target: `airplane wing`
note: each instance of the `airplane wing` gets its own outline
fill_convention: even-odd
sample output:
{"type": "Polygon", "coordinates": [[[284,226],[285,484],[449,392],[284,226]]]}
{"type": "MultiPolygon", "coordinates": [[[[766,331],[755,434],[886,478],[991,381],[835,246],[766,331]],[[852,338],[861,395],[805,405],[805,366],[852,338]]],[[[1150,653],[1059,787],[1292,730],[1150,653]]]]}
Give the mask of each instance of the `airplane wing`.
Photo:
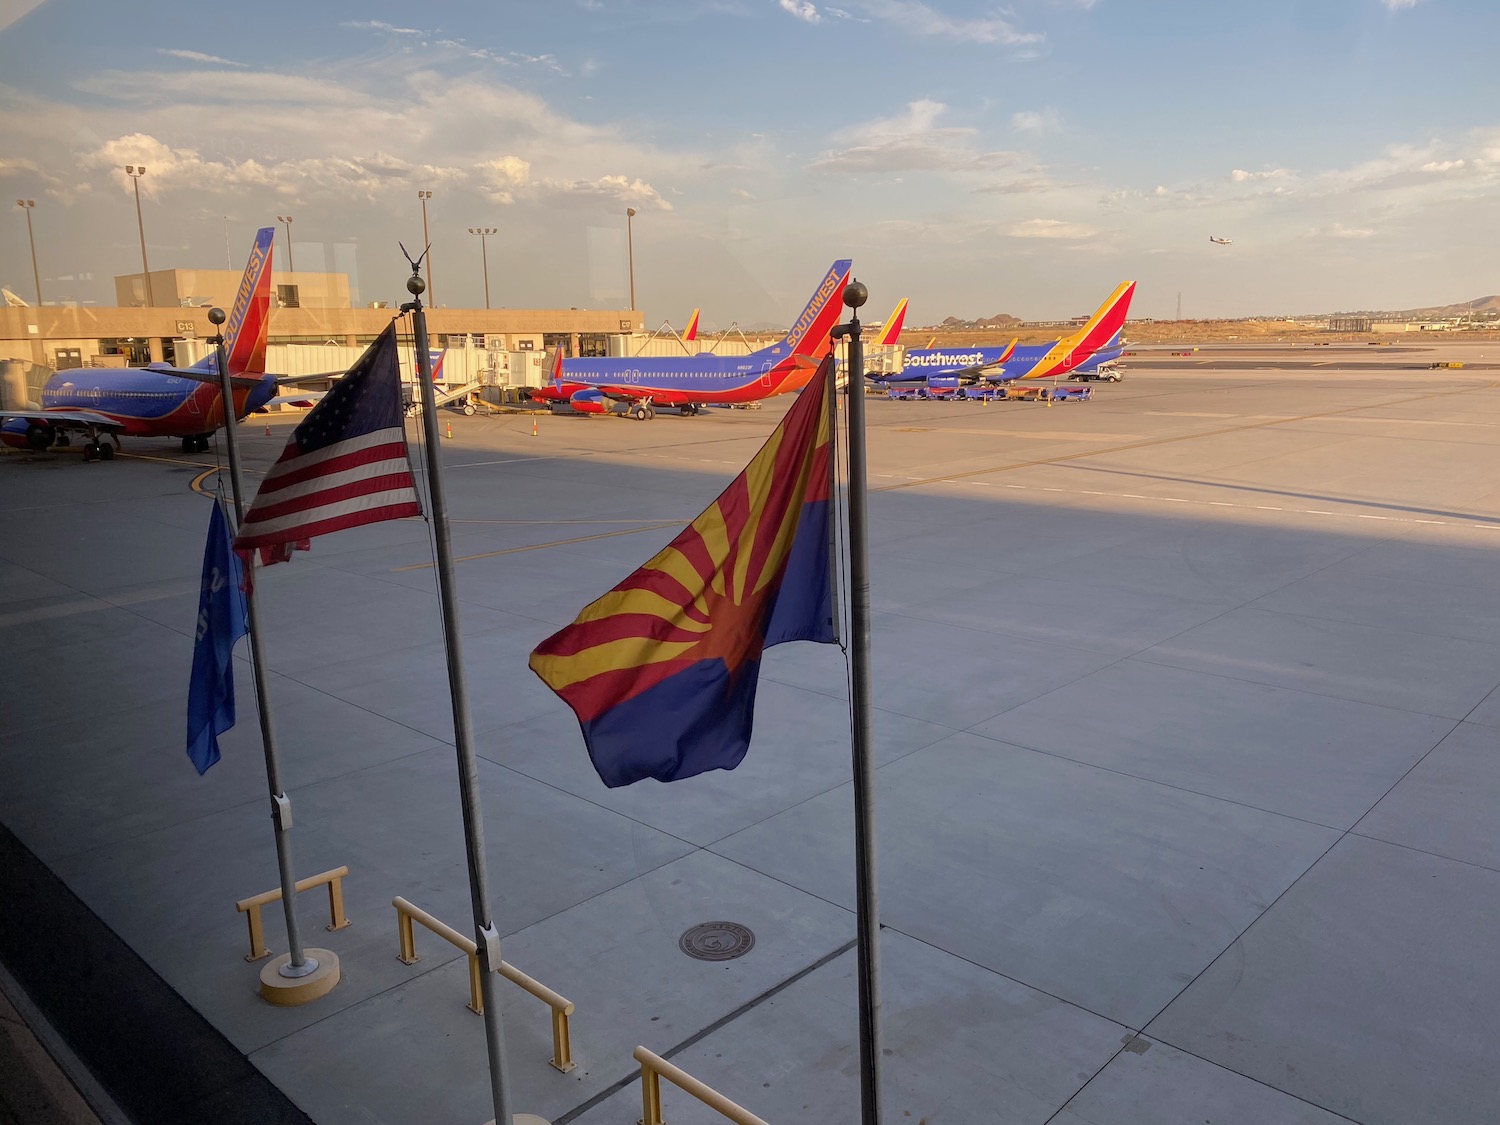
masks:
{"type": "Polygon", "coordinates": [[[664,405],[681,405],[702,400],[702,395],[695,396],[687,392],[657,388],[615,385],[602,385],[595,388],[604,396],[613,400],[634,402],[649,398],[654,403],[664,405]]]}
{"type": "Polygon", "coordinates": [[[91,430],[118,433],[125,432],[126,426],[114,419],[101,413],[84,409],[68,409],[64,410],[0,410],[0,420],[17,418],[46,424],[58,428],[86,431],[91,430]]]}
{"type": "Polygon", "coordinates": [[[954,374],[961,378],[976,378],[982,376],[988,378],[992,376],[1003,377],[1005,364],[1009,362],[1018,344],[1019,337],[1015,337],[1009,343],[1001,355],[992,361],[963,369],[949,374],[954,374]]]}
{"type": "Polygon", "coordinates": [[[321,390],[299,394],[284,395],[271,398],[261,405],[261,409],[284,404],[295,404],[309,407],[324,397],[328,393],[321,390]]]}
{"type": "MultiPolygon", "coordinates": [[[[142,369],[186,379],[216,387],[220,385],[220,377],[216,371],[195,370],[190,368],[178,368],[165,364],[152,363],[142,369]]],[[[231,375],[231,385],[238,388],[251,388],[259,385],[261,379],[257,376],[231,375]]]]}

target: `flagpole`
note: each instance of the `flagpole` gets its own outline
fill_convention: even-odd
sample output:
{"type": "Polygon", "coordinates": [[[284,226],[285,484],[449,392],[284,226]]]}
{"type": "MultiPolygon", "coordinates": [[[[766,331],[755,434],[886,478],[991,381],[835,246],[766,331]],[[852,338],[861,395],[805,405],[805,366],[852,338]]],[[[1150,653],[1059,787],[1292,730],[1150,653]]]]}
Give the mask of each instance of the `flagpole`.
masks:
{"type": "Polygon", "coordinates": [[[400,308],[412,314],[415,350],[423,408],[421,420],[430,493],[431,520],[436,544],[438,579],[455,736],[475,939],[481,968],[481,992],[495,1124],[510,1125],[512,1116],[505,1076],[503,1031],[494,981],[501,961],[499,932],[492,923],[489,905],[481,806],[478,794],[477,762],[472,738],[471,719],[464,670],[449,522],[442,480],[441,447],[425,315],[420,295],[427,288],[415,266],[406,286],[414,298],[400,308]]]}
{"type": "Polygon", "coordinates": [[[858,310],[869,298],[866,286],[854,279],[843,291],[843,303],[851,309],[851,322],[832,329],[833,338],[848,337],[847,361],[849,477],[846,486],[849,538],[851,697],[851,737],[855,817],[857,955],[862,1125],[881,1125],[879,931],[875,846],[875,814],[870,662],[871,636],[867,516],[867,473],[863,357],[858,310]]]}
{"type": "MultiPolygon", "coordinates": [[[[826,391],[829,431],[829,496],[830,512],[836,510],[839,468],[838,455],[838,390],[837,363],[830,364],[826,391]]],[[[842,642],[842,621],[836,599],[839,586],[839,548],[837,518],[830,518],[828,522],[828,538],[829,590],[835,592],[831,606],[832,612],[831,625],[834,643],[842,642]]]]}
{"type": "MultiPolygon", "coordinates": [[[[276,974],[293,982],[316,973],[321,960],[305,955],[296,914],[296,890],[289,835],[292,824],[291,807],[281,777],[273,719],[269,704],[257,594],[253,582],[248,582],[245,589],[253,674],[271,806],[289,953],[285,964],[278,964],[276,974]]],[[[243,486],[237,434],[237,415],[222,326],[227,316],[221,308],[211,308],[208,319],[219,329],[214,341],[219,376],[236,530],[244,520],[243,486]]],[[[308,995],[299,995],[297,988],[270,983],[262,973],[262,995],[275,1003],[299,1003],[328,991],[327,987],[308,995]]],[[[338,980],[337,958],[321,949],[325,971],[338,980]]],[[[247,568],[254,566],[252,559],[244,560],[247,568]]]]}

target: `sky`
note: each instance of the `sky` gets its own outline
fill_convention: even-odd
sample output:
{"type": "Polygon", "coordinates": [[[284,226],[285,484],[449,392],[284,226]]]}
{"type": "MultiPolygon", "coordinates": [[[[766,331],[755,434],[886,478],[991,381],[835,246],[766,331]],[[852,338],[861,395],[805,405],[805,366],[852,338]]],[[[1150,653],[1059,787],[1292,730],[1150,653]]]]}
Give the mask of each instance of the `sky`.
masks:
{"type": "MultiPolygon", "coordinates": [[[[1488,0],[914,0],[531,0],[396,3],[0,0],[0,180],[30,208],[44,301],[113,304],[113,276],[141,269],[131,165],[141,165],[140,214],[152,268],[241,268],[258,226],[277,226],[277,268],[285,267],[287,214],[296,268],[348,271],[360,302],[404,299],[405,259],[423,244],[424,190],[434,304],[483,308],[485,256],[493,306],[516,308],[627,308],[631,280],[648,329],[701,309],[705,329],[791,322],[832,260],[852,256],[875,320],[909,296],[909,326],[1000,314],[1054,320],[1089,312],[1123,279],[1139,281],[1134,316],[1198,318],[1409,308],[1500,293],[1500,84],[1500,4],[1488,0]]],[[[0,285],[35,301],[25,210],[0,225],[0,285]]]]}

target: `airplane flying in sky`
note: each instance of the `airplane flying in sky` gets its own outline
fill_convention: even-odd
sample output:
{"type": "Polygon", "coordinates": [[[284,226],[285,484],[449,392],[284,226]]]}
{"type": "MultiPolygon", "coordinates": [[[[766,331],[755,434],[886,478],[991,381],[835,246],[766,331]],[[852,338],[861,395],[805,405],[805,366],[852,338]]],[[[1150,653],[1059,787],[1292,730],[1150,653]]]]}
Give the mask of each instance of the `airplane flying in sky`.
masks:
{"type": "MultiPolygon", "coordinates": [[[[112,460],[121,435],[137,437],[179,437],[183,452],[207,450],[209,438],[225,421],[216,356],[212,353],[187,369],[157,362],[141,368],[80,368],[57,372],[43,386],[38,407],[0,410],[0,441],[13,447],[40,450],[69,443],[72,432],[85,435],[84,460],[112,460]]],[[[264,373],[269,319],[272,244],[275,227],[259,230],[225,327],[225,350],[234,393],[236,418],[242,418],[271,399],[279,380],[264,373]]]]}
{"type": "Polygon", "coordinates": [[[1231,245],[1233,240],[1225,238],[1221,238],[1210,235],[1209,238],[1210,242],[1221,245],[1231,245]]]}
{"type": "Polygon", "coordinates": [[[951,387],[955,378],[963,382],[1001,382],[1066,375],[1094,358],[1097,353],[1117,347],[1136,284],[1129,280],[1121,284],[1079,330],[1050,344],[1018,346],[1015,339],[1005,346],[984,346],[911,350],[906,353],[903,370],[888,375],[872,377],[878,382],[901,384],[920,383],[936,377],[951,387]]]}
{"type": "Polygon", "coordinates": [[[653,417],[657,406],[676,406],[682,414],[696,413],[702,404],[752,402],[799,389],[809,381],[827,347],[828,338],[843,309],[841,297],[853,264],[848,259],[834,262],[786,336],[780,342],[742,356],[721,356],[706,352],[690,356],[570,359],[555,353],[549,384],[528,391],[534,401],[567,404],[580,413],[626,412],[641,421],[653,417]]]}

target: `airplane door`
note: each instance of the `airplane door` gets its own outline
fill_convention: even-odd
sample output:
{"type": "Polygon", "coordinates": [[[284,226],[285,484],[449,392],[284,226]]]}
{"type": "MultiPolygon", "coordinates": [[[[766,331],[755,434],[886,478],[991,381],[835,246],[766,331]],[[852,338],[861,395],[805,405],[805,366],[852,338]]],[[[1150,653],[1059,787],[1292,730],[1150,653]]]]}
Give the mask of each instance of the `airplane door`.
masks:
{"type": "Polygon", "coordinates": [[[762,370],[759,381],[761,387],[768,389],[773,385],[769,374],[773,366],[770,361],[763,363],[762,370]]]}

